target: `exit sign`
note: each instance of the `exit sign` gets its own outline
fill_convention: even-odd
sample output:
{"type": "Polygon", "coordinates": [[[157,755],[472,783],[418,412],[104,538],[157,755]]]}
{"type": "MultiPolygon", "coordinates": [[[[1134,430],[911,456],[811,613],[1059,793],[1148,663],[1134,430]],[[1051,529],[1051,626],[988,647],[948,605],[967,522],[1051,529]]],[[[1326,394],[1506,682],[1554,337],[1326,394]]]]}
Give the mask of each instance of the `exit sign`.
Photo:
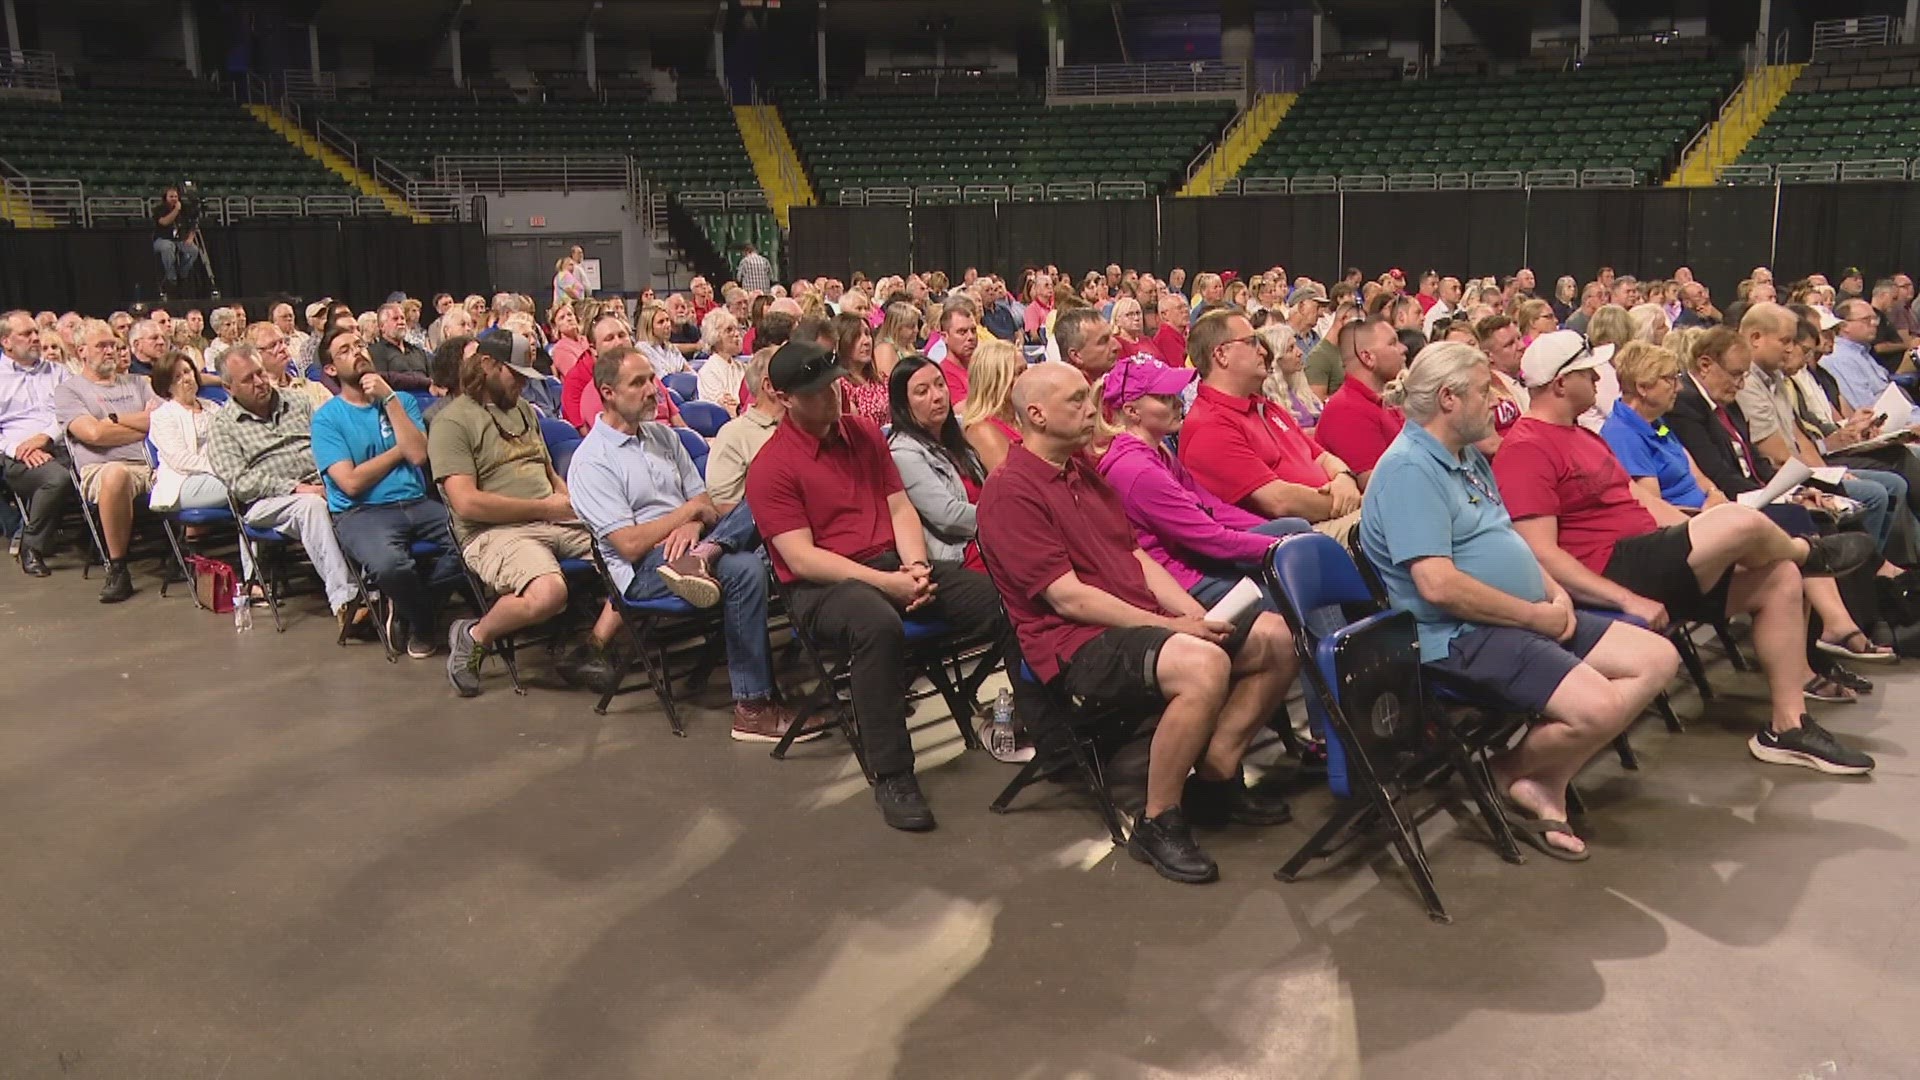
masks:
{"type": "Polygon", "coordinates": [[[529,227],[538,228],[546,227],[546,219],[544,215],[531,215],[528,222],[529,227]]]}

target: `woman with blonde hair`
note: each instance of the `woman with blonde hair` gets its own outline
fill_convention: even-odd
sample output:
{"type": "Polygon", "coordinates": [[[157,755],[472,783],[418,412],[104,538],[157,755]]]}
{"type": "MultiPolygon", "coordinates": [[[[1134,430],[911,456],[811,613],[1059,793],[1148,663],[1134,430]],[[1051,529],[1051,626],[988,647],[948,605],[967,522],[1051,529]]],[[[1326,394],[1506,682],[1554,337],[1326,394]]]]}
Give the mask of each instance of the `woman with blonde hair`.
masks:
{"type": "MultiPolygon", "coordinates": [[[[687,360],[671,342],[673,319],[665,302],[656,300],[643,303],[638,312],[637,326],[630,332],[636,348],[647,357],[658,378],[690,369],[687,360]]],[[[620,320],[624,323],[624,308],[620,312],[620,320]]]]}
{"type": "MultiPolygon", "coordinates": [[[[553,291],[552,304],[556,306],[587,297],[586,282],[574,254],[570,253],[556,261],[552,287],[553,291]]],[[[576,246],[572,252],[580,252],[580,248],[576,246]]]]}
{"type": "Polygon", "coordinates": [[[1128,296],[1123,296],[1113,302],[1109,322],[1115,345],[1115,361],[1123,361],[1140,353],[1160,359],[1152,340],[1144,333],[1144,313],[1138,300],[1128,296]]]}
{"type": "Polygon", "coordinates": [[[587,357],[591,363],[591,346],[585,339],[583,325],[579,320],[574,302],[562,302],[554,305],[549,314],[553,343],[550,350],[555,375],[563,379],[576,363],[587,357]]]}
{"type": "Polygon", "coordinates": [[[1522,347],[1531,344],[1532,340],[1543,334],[1559,329],[1559,322],[1547,301],[1536,298],[1531,298],[1520,302],[1513,320],[1522,330],[1522,347]]]}
{"type": "Polygon", "coordinates": [[[917,353],[922,323],[921,311],[911,303],[891,303],[885,310],[885,316],[874,336],[873,349],[873,361],[878,381],[884,389],[894,365],[900,358],[917,353]]]}
{"type": "Polygon", "coordinates": [[[1664,305],[1658,302],[1651,301],[1636,306],[1628,312],[1633,328],[1633,340],[1662,346],[1671,328],[1664,305]]]}
{"type": "Polygon", "coordinates": [[[1022,441],[1010,399],[1014,382],[1027,365],[1018,347],[1010,343],[994,340],[980,343],[968,367],[969,387],[960,418],[964,434],[990,475],[1001,465],[1011,447],[1022,441]]]}
{"type": "Polygon", "coordinates": [[[1273,358],[1272,369],[1261,387],[1264,396],[1288,409],[1303,433],[1311,437],[1324,408],[1324,402],[1313,392],[1304,373],[1303,356],[1293,329],[1284,322],[1270,322],[1257,332],[1268,347],[1273,358]]]}

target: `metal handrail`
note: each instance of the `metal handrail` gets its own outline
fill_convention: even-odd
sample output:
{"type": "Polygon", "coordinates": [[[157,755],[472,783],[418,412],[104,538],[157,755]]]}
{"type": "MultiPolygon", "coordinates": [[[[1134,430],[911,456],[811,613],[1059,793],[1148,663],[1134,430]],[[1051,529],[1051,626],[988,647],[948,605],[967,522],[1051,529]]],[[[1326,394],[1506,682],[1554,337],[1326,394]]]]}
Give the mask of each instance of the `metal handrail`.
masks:
{"type": "MultiPolygon", "coordinates": [[[[360,155],[357,141],[337,126],[317,115],[313,119],[312,131],[320,142],[349,160],[357,170],[360,166],[360,155]]],[[[298,114],[298,103],[289,102],[295,109],[298,114]]]]}
{"type": "Polygon", "coordinates": [[[58,103],[61,99],[57,56],[53,52],[42,50],[0,50],[0,99],[14,98],[58,103]]]}
{"type": "Polygon", "coordinates": [[[559,189],[564,192],[579,190],[631,190],[633,162],[627,155],[473,154],[444,154],[434,157],[433,176],[435,180],[458,182],[477,192],[495,192],[559,189]]]}
{"type": "Polygon", "coordinates": [[[1251,80],[1245,63],[1211,60],[1187,62],[1176,61],[1123,64],[1093,64],[1050,66],[1047,72],[1046,95],[1050,103],[1057,99],[1119,99],[1176,95],[1243,98],[1251,80]]]}

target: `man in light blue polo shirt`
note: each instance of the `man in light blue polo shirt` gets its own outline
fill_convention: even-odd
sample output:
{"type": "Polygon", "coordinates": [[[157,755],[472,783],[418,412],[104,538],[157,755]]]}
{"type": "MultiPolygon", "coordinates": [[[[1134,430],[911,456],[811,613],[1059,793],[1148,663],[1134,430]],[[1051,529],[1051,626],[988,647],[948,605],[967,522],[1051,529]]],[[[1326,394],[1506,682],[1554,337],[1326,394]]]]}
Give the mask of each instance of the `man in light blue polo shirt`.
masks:
{"type": "Polygon", "coordinates": [[[313,413],[310,430],[312,452],[324,485],[337,539],[348,555],[367,571],[386,603],[388,641],[405,640],[408,655],[420,660],[432,656],[438,647],[434,598],[459,587],[463,579],[444,504],[428,498],[422,468],[428,459],[424,419],[410,394],[396,393],[376,371],[368,349],[357,329],[341,323],[325,331],[317,354],[324,373],[339,380],[340,392],[313,413]],[[416,544],[436,545],[440,553],[431,557],[429,573],[423,575],[412,547],[416,544]]]}
{"type": "MultiPolygon", "coordinates": [[[[723,622],[734,705],[733,738],[745,741],[779,741],[794,718],[792,711],[774,701],[768,625],[768,574],[755,524],[745,503],[717,506],[674,429],[655,421],[659,388],[648,357],[630,346],[615,346],[591,361],[604,409],[574,453],[566,479],[573,506],[594,535],[615,585],[630,602],[660,600],[674,594],[699,608],[724,604],[723,622]]],[[[825,734],[823,729],[800,736],[805,739],[825,734]]]]}
{"type": "Polygon", "coordinates": [[[1872,408],[1891,380],[1890,374],[1870,350],[1877,334],[1878,315],[1866,301],[1851,298],[1835,305],[1834,315],[1841,320],[1835,328],[1834,350],[1819,361],[1821,367],[1833,376],[1849,411],[1872,408]]]}
{"type": "Polygon", "coordinates": [[[1588,857],[1586,845],[1566,822],[1566,787],[1580,768],[1640,714],[1674,675],[1679,657],[1667,640],[1643,628],[1575,609],[1569,595],[1543,570],[1512,524],[1486,458],[1473,445],[1493,432],[1491,367],[1483,354],[1470,345],[1450,341],[1425,348],[1387,393],[1406,415],[1406,426],[1376,465],[1362,505],[1361,537],[1365,555],[1378,568],[1392,604],[1411,612],[1418,622],[1422,659],[1431,676],[1540,717],[1520,743],[1489,762],[1510,823],[1521,838],[1554,858],[1577,862],[1588,857]]]}

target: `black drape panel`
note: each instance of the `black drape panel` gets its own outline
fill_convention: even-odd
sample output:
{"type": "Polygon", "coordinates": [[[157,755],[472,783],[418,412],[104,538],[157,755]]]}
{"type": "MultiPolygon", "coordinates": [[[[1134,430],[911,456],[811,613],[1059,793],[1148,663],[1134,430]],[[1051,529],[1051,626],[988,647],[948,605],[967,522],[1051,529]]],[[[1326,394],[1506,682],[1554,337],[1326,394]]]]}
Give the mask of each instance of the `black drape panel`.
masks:
{"type": "MultiPolygon", "coordinates": [[[[489,291],[484,232],[478,224],[416,225],[404,222],[298,221],[241,224],[206,230],[208,256],[223,296],[237,298],[284,293],[306,298],[333,296],[366,310],[397,289],[422,298],[442,290],[460,294],[489,291]]],[[[133,300],[156,297],[159,271],[147,227],[0,231],[0,306],[106,313],[133,300]]]]}
{"type": "Polygon", "coordinates": [[[998,264],[1001,247],[1001,224],[996,208],[991,205],[960,206],[915,208],[913,212],[913,267],[917,272],[946,271],[953,282],[959,282],[969,266],[983,272],[996,272],[1008,277],[1014,269],[998,264]]]}
{"type": "MultiPolygon", "coordinates": [[[[1703,281],[1723,308],[1735,298],[1737,285],[1754,267],[1770,265],[1772,242],[1773,189],[1756,187],[1728,188],[1662,189],[1657,195],[1681,193],[1688,197],[1687,207],[1680,214],[1686,237],[1684,260],[1699,281],[1703,281]]],[[[1668,261],[1655,260],[1645,264],[1658,269],[1662,277],[1684,262],[1677,257],[1668,261]]]]}
{"type": "Polygon", "coordinates": [[[1860,267],[1870,287],[1876,278],[1889,276],[1899,269],[1913,274],[1914,253],[1920,246],[1920,185],[1905,183],[1860,183],[1839,185],[1793,185],[1780,188],[1780,221],[1775,260],[1777,276],[1789,280],[1815,272],[1824,273],[1837,285],[1842,268],[1850,266],[1860,267]]]}
{"type": "Polygon", "coordinates": [[[1154,199],[1121,201],[1001,205],[1000,212],[1006,255],[999,264],[1002,274],[1010,276],[1022,266],[1054,264],[1077,276],[1112,263],[1136,267],[1153,265],[1156,248],[1156,208],[1154,199]]]}
{"type": "Polygon", "coordinates": [[[788,256],[795,277],[825,276],[846,279],[853,270],[863,270],[872,278],[907,271],[911,254],[910,211],[904,207],[795,207],[792,211],[788,256]]]}
{"type": "Polygon", "coordinates": [[[1339,196],[1257,196],[1162,200],[1160,257],[1151,264],[1162,278],[1174,267],[1184,268],[1190,277],[1201,270],[1234,270],[1245,276],[1266,270],[1278,262],[1292,275],[1307,274],[1323,281],[1339,276],[1339,196]]]}

